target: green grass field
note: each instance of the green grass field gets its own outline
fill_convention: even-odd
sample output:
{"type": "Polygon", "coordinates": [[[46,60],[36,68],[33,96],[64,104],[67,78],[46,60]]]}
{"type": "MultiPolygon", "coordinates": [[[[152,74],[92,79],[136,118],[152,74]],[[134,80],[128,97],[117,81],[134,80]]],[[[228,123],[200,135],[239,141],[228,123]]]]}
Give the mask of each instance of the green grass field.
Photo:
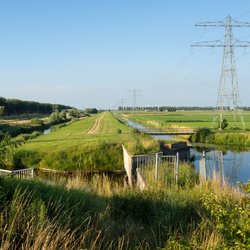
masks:
{"type": "Polygon", "coordinates": [[[197,179],[192,177],[194,170],[192,166],[186,165],[179,174],[185,178],[185,182],[178,187],[174,185],[170,187],[160,182],[149,185],[143,192],[136,188],[131,188],[121,183],[110,179],[106,176],[97,175],[92,178],[75,177],[66,179],[62,177],[55,182],[47,183],[36,180],[22,180],[14,178],[0,177],[0,249],[4,250],[13,249],[88,249],[92,250],[96,249],[119,250],[129,249],[142,250],[160,249],[164,250],[191,249],[249,249],[250,241],[249,215],[250,209],[250,184],[245,186],[246,195],[240,194],[238,190],[221,183],[215,175],[210,182],[202,182],[198,185],[197,179]]]}
{"type": "MultiPolygon", "coordinates": [[[[147,112],[131,113],[124,114],[131,119],[139,122],[149,127],[159,128],[163,129],[176,128],[189,128],[193,129],[202,128],[210,128],[212,124],[213,118],[215,113],[211,111],[185,111],[181,112],[151,112],[145,113],[147,112]]],[[[250,112],[246,111],[242,113],[244,118],[246,129],[250,129],[250,112]]],[[[229,123],[228,129],[232,128],[233,123],[232,125],[233,117],[227,113],[225,117],[229,123]]],[[[242,128],[241,122],[237,122],[236,125],[237,127],[242,128]]]]}
{"type": "Polygon", "coordinates": [[[142,153],[150,151],[158,151],[158,144],[148,136],[134,133],[132,129],[119,121],[109,112],[105,112],[88,118],[70,123],[65,126],[61,125],[48,134],[39,136],[34,139],[29,140],[15,153],[13,161],[15,167],[28,167],[49,168],[63,170],[104,170],[123,169],[122,144],[124,144],[132,154],[137,153],[142,153]]]}
{"type": "Polygon", "coordinates": [[[50,134],[42,135],[33,140],[28,141],[23,148],[26,149],[30,149],[34,150],[38,149],[45,152],[50,151],[58,150],[68,148],[68,149],[76,147],[78,148],[82,146],[91,146],[99,144],[101,142],[115,142],[119,141],[122,136],[130,132],[129,128],[123,124],[119,123],[114,119],[113,119],[111,114],[105,113],[103,120],[100,124],[95,133],[89,135],[88,133],[94,125],[96,120],[100,118],[101,114],[94,116],[78,121],[76,121],[66,126],[53,131],[50,134]],[[122,134],[118,134],[118,129],[122,130],[122,134]]]}

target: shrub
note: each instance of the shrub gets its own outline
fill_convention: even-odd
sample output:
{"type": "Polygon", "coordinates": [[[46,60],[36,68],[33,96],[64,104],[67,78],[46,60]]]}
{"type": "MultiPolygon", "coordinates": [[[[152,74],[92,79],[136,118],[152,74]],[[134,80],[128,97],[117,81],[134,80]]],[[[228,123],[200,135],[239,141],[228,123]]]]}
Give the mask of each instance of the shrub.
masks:
{"type": "Polygon", "coordinates": [[[18,150],[13,156],[13,158],[12,163],[14,167],[19,168],[32,168],[37,167],[40,162],[43,159],[37,151],[28,150],[30,151],[24,150],[18,150]]]}
{"type": "Polygon", "coordinates": [[[190,140],[193,142],[199,142],[204,143],[208,142],[213,143],[214,139],[214,133],[210,130],[212,129],[204,128],[200,128],[200,130],[199,128],[195,134],[191,136],[190,140]]]}
{"type": "Polygon", "coordinates": [[[32,124],[40,125],[44,125],[44,121],[38,118],[32,118],[31,121],[32,124]]]}
{"type": "Polygon", "coordinates": [[[225,241],[223,247],[226,248],[230,246],[232,248],[243,249],[247,249],[250,245],[250,219],[249,215],[250,207],[250,197],[244,197],[239,204],[236,200],[229,196],[223,196],[219,198],[214,193],[203,195],[202,201],[204,206],[210,215],[211,217],[211,222],[218,233],[222,235],[225,241]]]}

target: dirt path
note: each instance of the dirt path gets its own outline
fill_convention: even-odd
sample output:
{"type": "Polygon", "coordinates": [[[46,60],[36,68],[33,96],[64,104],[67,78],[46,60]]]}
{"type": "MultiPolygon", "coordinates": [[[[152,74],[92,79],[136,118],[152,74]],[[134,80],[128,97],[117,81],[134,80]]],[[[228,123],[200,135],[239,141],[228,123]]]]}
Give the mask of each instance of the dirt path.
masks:
{"type": "Polygon", "coordinates": [[[92,128],[89,130],[87,134],[95,134],[99,128],[100,124],[101,121],[104,115],[105,114],[101,114],[96,120],[92,128]]]}

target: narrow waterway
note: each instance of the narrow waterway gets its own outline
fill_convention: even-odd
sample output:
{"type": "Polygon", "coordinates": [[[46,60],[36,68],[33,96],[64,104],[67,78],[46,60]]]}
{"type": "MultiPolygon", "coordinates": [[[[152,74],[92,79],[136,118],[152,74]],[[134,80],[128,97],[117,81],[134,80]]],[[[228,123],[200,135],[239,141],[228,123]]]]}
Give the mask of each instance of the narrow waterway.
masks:
{"type": "MultiPolygon", "coordinates": [[[[211,177],[214,171],[218,175],[224,180],[232,185],[236,185],[250,180],[250,148],[236,150],[229,147],[222,150],[221,147],[216,146],[210,147],[205,144],[197,146],[190,147],[190,152],[191,160],[197,172],[199,172],[200,162],[205,151],[206,167],[206,172],[208,177],[211,177]]],[[[153,130],[143,126],[142,124],[132,121],[128,121],[128,125],[133,128],[135,128],[146,133],[153,130]]],[[[174,137],[167,135],[153,135],[152,137],[158,140],[175,141],[174,137]]]]}
{"type": "MultiPolygon", "coordinates": [[[[158,130],[154,129],[147,128],[141,124],[130,120],[126,121],[131,128],[139,129],[137,130],[142,131],[146,133],[150,131],[156,131],[158,130]]],[[[163,140],[172,141],[175,139],[171,136],[169,135],[152,135],[152,137],[158,140],[163,140]]]]}
{"type": "Polygon", "coordinates": [[[51,132],[51,128],[45,130],[44,129],[43,134],[47,134],[51,132]]]}

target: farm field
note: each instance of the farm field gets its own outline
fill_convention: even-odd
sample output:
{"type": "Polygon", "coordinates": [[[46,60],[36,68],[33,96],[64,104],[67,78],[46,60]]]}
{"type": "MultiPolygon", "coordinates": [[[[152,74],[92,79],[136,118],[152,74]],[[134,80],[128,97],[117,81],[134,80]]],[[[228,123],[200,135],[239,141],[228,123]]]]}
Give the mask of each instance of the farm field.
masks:
{"type": "MultiPolygon", "coordinates": [[[[214,112],[210,111],[185,111],[181,112],[150,112],[128,113],[124,113],[123,115],[130,119],[141,123],[149,127],[157,128],[161,129],[180,128],[189,128],[193,129],[204,128],[210,128],[214,117],[214,112]]],[[[246,129],[250,129],[250,112],[246,111],[243,113],[246,129]]],[[[225,117],[229,122],[229,130],[230,128],[230,122],[232,122],[232,116],[226,115],[225,117]]],[[[237,122],[236,126],[240,128],[242,127],[240,122],[237,122]]]]}
{"type": "Polygon", "coordinates": [[[131,153],[135,153],[138,151],[142,153],[149,150],[158,150],[156,142],[149,137],[134,133],[132,129],[119,121],[109,112],[105,112],[100,114],[64,125],[60,125],[54,126],[53,130],[48,134],[44,134],[28,141],[15,153],[13,162],[16,167],[36,167],[49,168],[63,170],[104,170],[123,169],[122,147],[121,146],[123,142],[131,153]]]}

